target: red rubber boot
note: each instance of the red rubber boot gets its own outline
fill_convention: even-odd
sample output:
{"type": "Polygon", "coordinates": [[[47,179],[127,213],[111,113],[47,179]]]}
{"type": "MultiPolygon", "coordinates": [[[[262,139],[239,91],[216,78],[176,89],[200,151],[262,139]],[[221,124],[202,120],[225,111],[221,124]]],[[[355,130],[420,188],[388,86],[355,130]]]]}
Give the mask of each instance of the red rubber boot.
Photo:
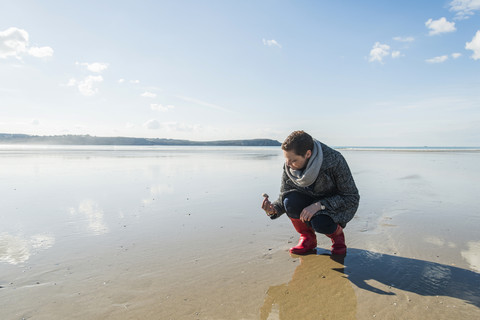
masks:
{"type": "Polygon", "coordinates": [[[339,225],[337,225],[337,228],[334,233],[326,235],[327,237],[331,238],[332,244],[331,251],[333,255],[345,255],[346,253],[347,248],[345,244],[345,239],[343,231],[343,228],[339,225]]]}
{"type": "Polygon", "coordinates": [[[291,253],[300,255],[316,251],[315,250],[317,245],[317,241],[315,231],[310,227],[299,219],[291,219],[293,225],[296,230],[300,235],[299,243],[295,247],[289,248],[291,253]]]}

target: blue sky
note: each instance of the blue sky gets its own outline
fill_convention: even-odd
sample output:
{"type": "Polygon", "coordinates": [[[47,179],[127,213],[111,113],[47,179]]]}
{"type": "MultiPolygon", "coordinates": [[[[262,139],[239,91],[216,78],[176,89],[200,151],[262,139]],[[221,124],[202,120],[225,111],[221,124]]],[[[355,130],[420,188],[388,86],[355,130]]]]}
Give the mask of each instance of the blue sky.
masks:
{"type": "Polygon", "coordinates": [[[303,129],[328,145],[343,146],[480,146],[480,0],[428,1],[288,1],[275,0],[227,1],[40,1],[3,0],[0,6],[0,132],[46,135],[69,134],[171,138],[198,140],[265,138],[283,140],[292,130],[303,129]]]}

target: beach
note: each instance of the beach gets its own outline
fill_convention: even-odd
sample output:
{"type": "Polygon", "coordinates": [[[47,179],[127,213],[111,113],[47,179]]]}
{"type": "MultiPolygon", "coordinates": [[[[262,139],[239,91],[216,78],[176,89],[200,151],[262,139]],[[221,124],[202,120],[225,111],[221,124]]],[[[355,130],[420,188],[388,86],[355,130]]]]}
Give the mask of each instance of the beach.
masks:
{"type": "Polygon", "coordinates": [[[339,150],[348,162],[361,196],[358,212],[345,229],[348,252],[345,258],[329,256],[330,239],[318,233],[318,254],[304,256],[290,255],[288,249],[297,243],[298,237],[286,215],[271,221],[260,208],[264,191],[274,200],[279,192],[283,157],[280,147],[127,147],[1,146],[0,151],[0,192],[2,196],[0,235],[0,295],[2,319],[370,319],[480,319],[480,213],[478,197],[480,193],[480,152],[469,150],[339,150]]]}

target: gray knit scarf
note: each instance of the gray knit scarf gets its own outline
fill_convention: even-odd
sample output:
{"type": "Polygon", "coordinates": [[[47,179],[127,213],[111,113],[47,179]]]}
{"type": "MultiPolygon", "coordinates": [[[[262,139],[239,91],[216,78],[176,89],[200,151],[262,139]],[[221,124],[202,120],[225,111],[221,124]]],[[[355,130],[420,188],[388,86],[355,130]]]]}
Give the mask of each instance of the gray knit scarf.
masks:
{"type": "Polygon", "coordinates": [[[307,187],[313,184],[317,178],[323,161],[323,154],[321,144],[320,142],[314,139],[314,146],[312,151],[312,155],[309,159],[306,167],[302,170],[296,170],[292,169],[285,164],[284,167],[287,174],[292,181],[298,186],[303,187],[307,187]]]}

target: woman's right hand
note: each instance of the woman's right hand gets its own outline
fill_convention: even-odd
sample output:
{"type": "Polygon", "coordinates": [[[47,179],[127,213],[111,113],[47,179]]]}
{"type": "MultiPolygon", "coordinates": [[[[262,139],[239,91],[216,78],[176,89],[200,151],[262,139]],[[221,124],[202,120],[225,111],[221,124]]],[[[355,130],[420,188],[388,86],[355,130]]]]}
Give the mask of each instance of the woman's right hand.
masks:
{"type": "Polygon", "coordinates": [[[265,197],[262,203],[262,207],[261,207],[266,213],[269,216],[276,214],[277,212],[276,210],[269,200],[269,198],[267,197],[265,197]]]}

